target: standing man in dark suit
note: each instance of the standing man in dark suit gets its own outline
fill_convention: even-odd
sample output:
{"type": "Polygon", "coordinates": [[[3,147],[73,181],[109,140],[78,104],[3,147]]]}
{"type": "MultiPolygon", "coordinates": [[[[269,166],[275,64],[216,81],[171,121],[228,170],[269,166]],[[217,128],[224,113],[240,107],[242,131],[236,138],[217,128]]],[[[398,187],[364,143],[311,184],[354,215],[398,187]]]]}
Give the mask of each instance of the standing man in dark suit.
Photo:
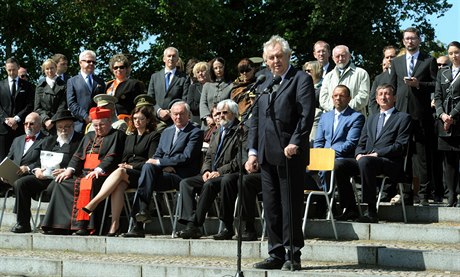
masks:
{"type": "Polygon", "coordinates": [[[412,119],[412,133],[413,147],[411,145],[412,163],[414,181],[420,184],[419,196],[421,205],[428,205],[428,199],[432,189],[431,184],[431,152],[433,148],[434,137],[432,113],[430,103],[431,94],[435,89],[437,70],[438,70],[436,60],[428,54],[424,53],[419,50],[421,40],[418,28],[409,27],[403,33],[403,42],[407,54],[394,59],[391,64],[391,84],[396,87],[396,93],[398,96],[398,100],[396,104],[397,109],[410,115],[412,119]]]}
{"type": "Polygon", "coordinates": [[[31,215],[30,209],[31,199],[34,195],[46,189],[53,179],[56,176],[64,171],[67,165],[78,146],[82,137],[81,134],[74,132],[74,119],[69,110],[61,110],[51,119],[52,123],[56,125],[57,135],[50,136],[45,138],[40,145],[35,148],[39,155],[34,164],[34,168],[30,168],[33,175],[27,175],[16,180],[13,186],[16,194],[14,211],[17,215],[17,224],[10,230],[15,233],[26,233],[32,231],[29,222],[31,215]],[[56,169],[50,171],[41,165],[41,150],[64,154],[62,160],[56,169]]]}
{"type": "Polygon", "coordinates": [[[26,81],[18,77],[19,62],[14,58],[8,58],[6,61],[5,68],[7,72],[8,78],[0,82],[0,161],[4,159],[9,149],[14,138],[23,134],[24,134],[24,129],[20,126],[24,121],[26,116],[33,110],[34,104],[34,93],[35,89],[33,85],[26,81]]]}
{"type": "Polygon", "coordinates": [[[248,173],[256,172],[260,166],[261,170],[263,199],[268,236],[268,252],[270,257],[263,261],[255,264],[254,267],[262,269],[279,269],[290,270],[292,265],[295,270],[300,270],[300,250],[304,245],[303,235],[301,226],[303,203],[303,185],[305,181],[305,170],[309,162],[309,137],[313,122],[315,107],[315,96],[312,78],[304,72],[294,69],[289,63],[291,52],[288,42],[284,39],[277,35],[272,37],[264,45],[264,58],[272,74],[259,88],[259,92],[266,90],[271,92],[262,95],[253,110],[248,139],[249,156],[245,166],[248,173]],[[279,86],[272,81],[281,79],[279,86]],[[290,253],[291,241],[295,252],[290,253]],[[292,213],[292,222],[289,221],[290,213],[292,213]]]}
{"type": "Polygon", "coordinates": [[[372,84],[371,89],[369,96],[368,114],[370,115],[375,113],[379,113],[379,107],[375,99],[377,87],[383,84],[389,84],[391,80],[390,81],[391,67],[391,62],[396,56],[399,50],[395,46],[391,45],[383,47],[383,53],[384,57],[382,61],[382,69],[383,69],[382,73],[376,76],[372,84]]]}
{"type": "Polygon", "coordinates": [[[65,55],[58,53],[51,57],[55,62],[57,66],[57,69],[56,73],[58,77],[62,80],[67,83],[67,82],[70,78],[69,74],[65,74],[67,73],[68,65],[68,60],[65,55]]]}
{"type": "MultiPolygon", "coordinates": [[[[39,159],[40,155],[39,147],[42,142],[42,140],[46,135],[40,132],[41,126],[41,121],[40,116],[36,113],[32,111],[25,119],[23,127],[26,135],[22,135],[14,139],[8,154],[7,157],[12,160],[15,164],[19,166],[19,170],[17,172],[17,176],[24,176],[30,173],[30,170],[34,168],[36,164],[39,159]]],[[[3,187],[9,187],[12,183],[7,184],[2,181],[0,182],[3,187]]]]}
{"type": "Polygon", "coordinates": [[[320,40],[314,44],[313,50],[313,54],[316,60],[322,65],[323,73],[322,77],[324,78],[326,74],[333,70],[334,66],[331,61],[330,56],[331,58],[331,50],[330,46],[327,42],[320,40]]]}
{"type": "Polygon", "coordinates": [[[178,99],[186,101],[188,92],[189,82],[187,82],[187,77],[185,73],[177,70],[176,66],[179,59],[179,51],[173,47],[169,47],[164,50],[163,60],[165,67],[161,70],[151,75],[151,77],[148,89],[148,95],[151,95],[155,100],[155,105],[154,107],[157,117],[160,121],[157,127],[157,130],[162,130],[168,126],[172,125],[173,121],[170,116],[170,104],[173,100],[178,99]]]}
{"type": "Polygon", "coordinates": [[[89,111],[91,107],[95,106],[92,100],[95,95],[105,93],[106,88],[104,80],[93,74],[94,73],[96,62],[96,53],[90,50],[85,50],[79,55],[80,73],[77,75],[69,79],[67,83],[67,102],[69,110],[71,111],[74,117],[79,120],[75,123],[75,131],[80,132],[84,129],[84,125],[90,123],[91,119],[89,115],[89,111]]]}
{"type": "Polygon", "coordinates": [[[123,234],[124,237],[145,237],[143,223],[149,221],[148,207],[154,190],[162,191],[174,189],[178,190],[180,181],[184,178],[190,177],[199,174],[201,163],[201,149],[203,141],[203,132],[190,121],[191,112],[187,103],[183,101],[178,101],[173,104],[171,108],[171,118],[175,124],[165,129],[160,138],[160,141],[155,154],[143,165],[138,183],[138,187],[132,210],[131,217],[135,219],[136,225],[127,233],[123,234]]]}

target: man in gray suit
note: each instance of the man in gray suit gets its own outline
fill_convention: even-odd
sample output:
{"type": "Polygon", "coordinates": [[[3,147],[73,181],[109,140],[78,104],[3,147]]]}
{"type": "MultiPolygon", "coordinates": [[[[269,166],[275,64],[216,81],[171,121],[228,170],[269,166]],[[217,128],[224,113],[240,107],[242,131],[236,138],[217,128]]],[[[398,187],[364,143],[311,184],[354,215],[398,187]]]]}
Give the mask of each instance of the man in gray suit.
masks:
{"type": "Polygon", "coordinates": [[[170,108],[172,102],[177,99],[186,101],[189,84],[185,73],[177,70],[176,66],[179,59],[179,51],[173,47],[169,47],[164,50],[163,60],[165,64],[165,68],[153,74],[152,73],[148,89],[148,95],[151,95],[155,100],[155,105],[154,107],[157,117],[160,121],[157,127],[158,130],[162,130],[168,126],[172,125],[173,121],[171,120],[169,108],[170,108]]]}
{"type": "Polygon", "coordinates": [[[82,132],[84,125],[90,123],[91,119],[89,115],[89,109],[95,105],[92,100],[95,95],[107,92],[104,80],[93,74],[94,73],[96,62],[96,53],[90,50],[84,50],[79,57],[79,62],[81,70],[79,74],[69,79],[67,83],[67,101],[69,110],[71,111],[74,117],[79,120],[75,123],[75,131],[82,132]]]}

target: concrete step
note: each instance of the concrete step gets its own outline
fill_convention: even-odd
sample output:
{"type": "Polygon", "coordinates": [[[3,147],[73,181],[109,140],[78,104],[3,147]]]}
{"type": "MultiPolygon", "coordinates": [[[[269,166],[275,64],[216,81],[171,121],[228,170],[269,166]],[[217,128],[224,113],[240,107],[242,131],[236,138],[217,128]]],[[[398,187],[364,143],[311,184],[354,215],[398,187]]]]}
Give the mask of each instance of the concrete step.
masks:
{"type": "MultiPolygon", "coordinates": [[[[215,241],[207,238],[196,240],[171,239],[165,236],[148,236],[142,239],[98,237],[54,236],[38,234],[12,234],[0,233],[0,259],[1,263],[0,274],[9,274],[33,276],[232,276],[236,273],[237,241],[215,241]]],[[[302,253],[303,270],[297,273],[256,270],[251,267],[253,263],[267,257],[267,242],[242,242],[242,268],[246,276],[354,276],[358,275],[369,276],[458,276],[460,272],[460,244],[423,244],[377,241],[340,241],[306,240],[302,253]]]]}

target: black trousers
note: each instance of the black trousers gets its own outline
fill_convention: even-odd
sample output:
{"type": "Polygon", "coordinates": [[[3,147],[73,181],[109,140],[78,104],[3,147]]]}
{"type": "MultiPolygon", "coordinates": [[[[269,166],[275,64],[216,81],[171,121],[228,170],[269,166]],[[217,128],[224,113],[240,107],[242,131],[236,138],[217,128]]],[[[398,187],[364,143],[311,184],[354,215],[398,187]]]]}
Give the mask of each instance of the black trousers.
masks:
{"type": "Polygon", "coordinates": [[[162,168],[158,166],[148,163],[143,165],[139,179],[136,197],[134,200],[131,216],[134,217],[141,210],[147,209],[152,197],[153,191],[163,191],[175,189],[178,190],[179,188],[179,184],[182,178],[176,174],[163,172],[162,168]]]}
{"type": "Polygon", "coordinates": [[[448,203],[451,204],[457,202],[457,194],[460,193],[459,178],[459,168],[460,152],[456,151],[445,151],[444,154],[443,168],[444,176],[444,180],[448,189],[448,203]]]}
{"type": "Polygon", "coordinates": [[[31,208],[31,198],[47,188],[50,183],[51,183],[52,179],[38,179],[33,175],[27,175],[16,180],[13,186],[16,195],[15,202],[14,211],[17,215],[17,223],[28,226],[30,220],[31,214],[30,208],[31,208]]]}
{"type": "Polygon", "coordinates": [[[290,243],[292,239],[293,249],[293,260],[300,260],[300,249],[304,246],[304,242],[302,228],[302,222],[304,195],[303,191],[305,178],[305,164],[295,157],[288,161],[288,167],[272,165],[265,162],[261,164],[261,173],[263,200],[266,224],[268,236],[268,252],[271,257],[277,258],[283,260],[290,258],[290,243]],[[292,211],[292,226],[290,226],[289,217],[292,211]],[[288,173],[290,181],[288,183],[288,173]],[[289,189],[291,196],[289,198],[289,189]],[[289,174],[287,171],[289,167],[289,174]]]}
{"type": "Polygon", "coordinates": [[[432,178],[432,149],[435,147],[434,142],[435,141],[433,129],[433,119],[430,118],[425,120],[412,120],[412,139],[413,139],[410,152],[411,156],[413,175],[414,177],[418,177],[420,184],[419,197],[422,198],[427,199],[435,188],[431,182],[432,178]]]}

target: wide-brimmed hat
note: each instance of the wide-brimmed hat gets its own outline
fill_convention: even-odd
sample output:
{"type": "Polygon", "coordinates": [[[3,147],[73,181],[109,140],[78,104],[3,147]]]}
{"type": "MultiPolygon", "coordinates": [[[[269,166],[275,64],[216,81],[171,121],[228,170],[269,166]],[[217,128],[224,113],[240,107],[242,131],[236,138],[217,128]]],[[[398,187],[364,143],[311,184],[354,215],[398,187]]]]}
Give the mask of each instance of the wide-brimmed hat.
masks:
{"type": "Polygon", "coordinates": [[[59,110],[51,119],[52,123],[54,123],[61,120],[71,120],[75,121],[77,120],[72,114],[69,110],[59,110]]]}
{"type": "Polygon", "coordinates": [[[155,101],[153,97],[147,94],[141,94],[137,96],[136,96],[134,100],[135,105],[136,107],[143,106],[154,106],[154,103],[155,101]]]}

